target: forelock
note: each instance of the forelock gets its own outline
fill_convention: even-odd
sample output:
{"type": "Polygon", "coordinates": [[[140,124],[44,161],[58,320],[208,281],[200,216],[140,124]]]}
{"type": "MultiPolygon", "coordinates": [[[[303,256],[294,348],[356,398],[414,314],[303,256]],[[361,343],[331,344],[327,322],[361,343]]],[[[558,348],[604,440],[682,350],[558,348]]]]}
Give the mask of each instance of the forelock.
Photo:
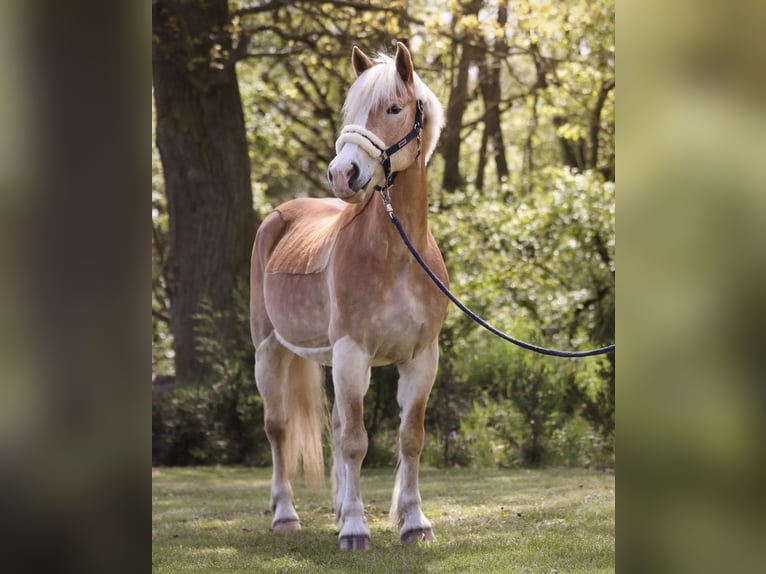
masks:
{"type": "Polygon", "coordinates": [[[406,87],[396,71],[393,59],[385,55],[379,55],[374,59],[375,65],[364,71],[351,86],[342,110],[343,123],[347,124],[361,118],[366,118],[382,104],[405,94],[406,87]]]}

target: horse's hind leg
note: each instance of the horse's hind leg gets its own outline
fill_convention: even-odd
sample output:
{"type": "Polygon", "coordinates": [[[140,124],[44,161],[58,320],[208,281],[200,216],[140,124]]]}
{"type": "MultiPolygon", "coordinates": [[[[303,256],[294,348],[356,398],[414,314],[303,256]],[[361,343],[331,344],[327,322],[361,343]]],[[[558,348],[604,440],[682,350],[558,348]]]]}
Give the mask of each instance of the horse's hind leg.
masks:
{"type": "Polygon", "coordinates": [[[429,394],[433,384],[438,364],[438,344],[435,340],[431,346],[408,363],[399,366],[400,377],[398,386],[397,399],[401,408],[401,419],[399,441],[399,465],[393,495],[391,510],[391,519],[400,530],[401,543],[435,540],[431,523],[422,512],[419,488],[419,464],[424,442],[424,417],[429,394]]]}
{"type": "Polygon", "coordinates": [[[271,334],[259,344],[256,351],[255,370],[256,385],[263,400],[265,429],[272,450],[273,472],[270,507],[273,513],[272,530],[276,532],[298,530],[300,526],[299,518],[294,506],[292,488],[288,478],[296,473],[295,462],[288,436],[288,415],[286,405],[287,378],[289,366],[294,356],[291,352],[284,348],[271,334]]]}

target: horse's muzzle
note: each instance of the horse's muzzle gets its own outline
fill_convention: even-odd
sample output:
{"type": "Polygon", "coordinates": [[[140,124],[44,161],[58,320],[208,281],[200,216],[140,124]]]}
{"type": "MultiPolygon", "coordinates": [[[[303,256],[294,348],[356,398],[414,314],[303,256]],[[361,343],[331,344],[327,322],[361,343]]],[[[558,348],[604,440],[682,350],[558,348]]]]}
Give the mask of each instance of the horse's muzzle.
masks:
{"type": "Polygon", "coordinates": [[[338,156],[330,163],[327,174],[328,181],[335,196],[346,201],[353,203],[360,201],[370,183],[374,170],[378,165],[365,156],[363,160],[364,164],[360,163],[357,158],[349,157],[346,153],[338,156]]]}

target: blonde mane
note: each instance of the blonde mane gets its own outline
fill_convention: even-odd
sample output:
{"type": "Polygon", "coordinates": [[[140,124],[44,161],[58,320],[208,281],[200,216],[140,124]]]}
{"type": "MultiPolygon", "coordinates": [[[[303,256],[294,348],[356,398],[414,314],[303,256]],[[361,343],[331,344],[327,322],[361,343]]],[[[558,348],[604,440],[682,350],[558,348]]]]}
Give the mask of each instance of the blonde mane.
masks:
{"type": "MultiPolygon", "coordinates": [[[[397,72],[393,59],[386,55],[381,54],[374,58],[375,65],[367,69],[359,76],[350,89],[342,110],[342,120],[344,125],[353,122],[355,118],[366,118],[384,103],[405,95],[405,84],[397,72]]],[[[422,140],[422,147],[427,163],[435,148],[439,134],[444,124],[444,114],[442,106],[434,94],[413,70],[415,97],[424,102],[424,126],[422,140]]]]}

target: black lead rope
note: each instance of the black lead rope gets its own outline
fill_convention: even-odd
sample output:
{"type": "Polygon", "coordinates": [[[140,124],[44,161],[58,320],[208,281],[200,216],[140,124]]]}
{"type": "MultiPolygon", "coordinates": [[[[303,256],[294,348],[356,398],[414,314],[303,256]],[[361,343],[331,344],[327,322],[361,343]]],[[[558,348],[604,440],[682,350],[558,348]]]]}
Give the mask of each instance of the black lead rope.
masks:
{"type": "Polygon", "coordinates": [[[390,203],[384,198],[384,204],[393,224],[395,225],[405,244],[420,265],[436,285],[456,306],[477,323],[492,333],[503,339],[520,347],[544,355],[569,358],[575,358],[605,354],[615,351],[615,344],[606,347],[585,351],[563,351],[541,347],[516,339],[495,328],[464,305],[444,284],[427,265],[410,241],[397,217],[394,213],[390,203]]]}
{"type": "Polygon", "coordinates": [[[390,191],[397,173],[392,171],[390,157],[411,141],[417,138],[418,142],[417,156],[420,155],[421,132],[423,127],[423,100],[418,100],[416,104],[416,116],[413,128],[407,135],[395,144],[384,150],[369,138],[367,138],[381,153],[378,159],[383,167],[385,180],[384,185],[375,186],[375,190],[380,192],[386,211],[397,229],[405,244],[420,265],[436,285],[456,306],[477,323],[495,335],[519,347],[545,355],[569,358],[575,358],[605,354],[616,351],[614,344],[601,348],[585,351],[562,351],[541,347],[518,340],[495,328],[464,305],[443,283],[431,270],[411,243],[393,210],[390,200],[390,191]]]}

